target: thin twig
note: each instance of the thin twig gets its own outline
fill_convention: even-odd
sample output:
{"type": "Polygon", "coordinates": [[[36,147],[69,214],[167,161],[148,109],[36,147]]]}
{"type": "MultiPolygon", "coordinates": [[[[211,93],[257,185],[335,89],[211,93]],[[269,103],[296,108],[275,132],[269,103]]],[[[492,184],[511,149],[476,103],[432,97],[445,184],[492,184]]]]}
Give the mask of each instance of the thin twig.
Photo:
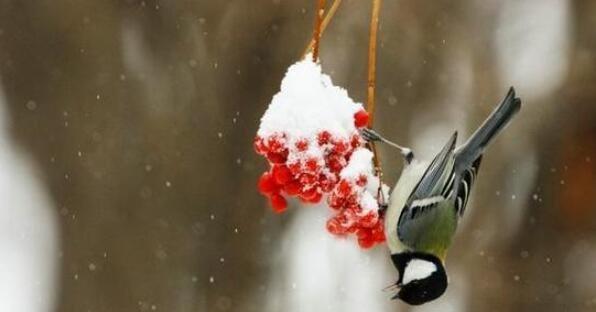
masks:
{"type": "Polygon", "coordinates": [[[375,97],[376,75],[376,58],[377,38],[379,18],[379,14],[381,5],[381,0],[372,0],[373,4],[370,25],[369,45],[368,64],[368,73],[367,96],[367,109],[370,116],[369,123],[369,127],[372,127],[374,121],[375,105],[375,97]]]}
{"type": "MultiPolygon", "coordinates": [[[[376,58],[377,38],[381,0],[372,0],[372,9],[370,25],[369,44],[368,67],[367,100],[367,110],[369,114],[369,122],[368,126],[372,128],[374,122],[375,110],[375,98],[376,76],[376,58]]],[[[384,205],[385,199],[383,198],[382,185],[382,175],[381,162],[375,145],[372,141],[369,146],[373,153],[373,161],[375,169],[375,172],[379,178],[378,201],[384,205]]]]}
{"type": "Polygon", "coordinates": [[[313,49],[313,55],[312,53],[313,62],[317,62],[319,53],[320,40],[321,34],[321,30],[325,9],[325,4],[326,0],[317,0],[317,9],[315,18],[315,22],[313,34],[313,42],[314,40],[313,49]]]}
{"type": "MultiPolygon", "coordinates": [[[[331,20],[334,16],[342,1],[343,0],[335,0],[328,11],[323,20],[321,25],[319,37],[319,41],[322,36],[331,20]]],[[[315,38],[313,37],[306,48],[303,53],[303,58],[311,51],[312,51],[315,44],[315,38]]]]}

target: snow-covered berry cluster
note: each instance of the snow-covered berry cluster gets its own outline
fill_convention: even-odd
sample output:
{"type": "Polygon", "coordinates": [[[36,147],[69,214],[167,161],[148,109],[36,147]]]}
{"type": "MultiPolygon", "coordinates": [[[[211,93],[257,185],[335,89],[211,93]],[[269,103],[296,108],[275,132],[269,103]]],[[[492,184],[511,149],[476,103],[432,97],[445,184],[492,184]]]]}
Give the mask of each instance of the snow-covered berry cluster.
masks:
{"type": "Polygon", "coordinates": [[[289,139],[286,133],[276,134],[266,138],[257,136],[254,141],[254,146],[257,153],[266,157],[270,164],[270,170],[261,176],[258,186],[260,191],[269,197],[273,209],[277,212],[282,212],[286,209],[287,203],[281,194],[298,197],[302,201],[306,203],[319,203],[324,195],[331,191],[339,179],[340,172],[347,164],[353,151],[363,145],[361,137],[356,133],[352,135],[349,141],[342,138],[333,137],[328,131],[321,131],[316,137],[316,141],[309,138],[295,138],[289,139]]]}
{"type": "Polygon", "coordinates": [[[366,249],[384,240],[382,221],[379,216],[376,195],[379,183],[372,170],[372,153],[364,147],[364,143],[357,129],[367,125],[369,117],[362,105],[351,100],[344,89],[334,86],[328,76],[321,73],[321,67],[307,58],[290,67],[282,82],[281,91],[275,96],[261,120],[261,124],[254,141],[255,151],[269,160],[270,168],[259,178],[258,187],[261,193],[267,196],[274,211],[280,213],[287,209],[287,198],[295,197],[305,203],[316,203],[326,201],[334,214],[326,224],[330,233],[343,236],[350,234],[357,234],[359,245],[366,249]]]}
{"type": "Polygon", "coordinates": [[[349,233],[353,233],[357,235],[359,245],[364,248],[369,248],[377,244],[385,241],[384,229],[383,222],[378,211],[378,203],[375,196],[379,189],[378,179],[372,173],[372,153],[365,149],[360,149],[353,154],[347,167],[342,170],[340,180],[333,189],[328,198],[329,206],[338,212],[335,216],[327,221],[327,228],[329,232],[339,235],[344,235],[349,233]]]}

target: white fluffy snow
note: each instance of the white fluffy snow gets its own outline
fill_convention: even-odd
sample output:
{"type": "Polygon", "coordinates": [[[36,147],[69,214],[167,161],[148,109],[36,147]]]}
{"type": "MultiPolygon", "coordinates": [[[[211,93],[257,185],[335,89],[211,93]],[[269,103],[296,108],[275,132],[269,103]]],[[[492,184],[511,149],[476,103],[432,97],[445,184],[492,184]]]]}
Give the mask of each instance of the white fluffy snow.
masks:
{"type": "MultiPolygon", "coordinates": [[[[372,163],[373,153],[369,150],[365,148],[358,148],[353,153],[346,167],[341,171],[340,176],[343,179],[355,181],[361,176],[365,176],[367,178],[368,182],[364,191],[361,195],[359,203],[363,210],[363,211],[378,210],[378,205],[377,201],[373,195],[377,193],[378,189],[379,181],[378,177],[375,177],[372,163]]],[[[385,196],[387,196],[387,191],[386,186],[384,186],[385,196]]]]}
{"type": "Polygon", "coordinates": [[[257,133],[259,137],[267,137],[275,134],[286,133],[290,140],[301,138],[316,138],[319,132],[326,130],[336,137],[349,138],[356,130],[353,115],[358,111],[363,109],[362,104],[354,102],[348,95],[346,90],[333,84],[330,77],[322,73],[320,65],[312,62],[311,58],[308,57],[290,66],[281,84],[281,91],[274,96],[272,101],[262,118],[260,127],[257,133]]]}
{"type": "Polygon", "coordinates": [[[414,259],[409,261],[404,271],[404,276],[402,280],[402,284],[405,285],[411,282],[411,281],[424,279],[428,277],[438,269],[435,264],[429,261],[418,259],[414,259]]]}
{"type": "Polygon", "coordinates": [[[355,150],[351,156],[350,160],[346,167],[340,172],[340,177],[344,179],[358,179],[360,175],[372,176],[373,172],[372,163],[373,153],[367,149],[363,148],[358,148],[360,149],[355,150]]]}

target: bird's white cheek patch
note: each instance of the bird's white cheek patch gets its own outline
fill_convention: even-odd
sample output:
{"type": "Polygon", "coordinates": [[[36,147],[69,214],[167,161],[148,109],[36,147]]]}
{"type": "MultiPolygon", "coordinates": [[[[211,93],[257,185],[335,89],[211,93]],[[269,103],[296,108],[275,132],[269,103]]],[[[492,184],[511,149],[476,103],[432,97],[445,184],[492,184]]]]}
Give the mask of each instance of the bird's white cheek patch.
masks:
{"type": "Polygon", "coordinates": [[[419,280],[424,279],[428,277],[438,269],[435,264],[431,262],[424,260],[416,259],[412,259],[414,260],[409,261],[404,271],[404,276],[402,280],[402,284],[407,284],[414,280],[419,280]]]}

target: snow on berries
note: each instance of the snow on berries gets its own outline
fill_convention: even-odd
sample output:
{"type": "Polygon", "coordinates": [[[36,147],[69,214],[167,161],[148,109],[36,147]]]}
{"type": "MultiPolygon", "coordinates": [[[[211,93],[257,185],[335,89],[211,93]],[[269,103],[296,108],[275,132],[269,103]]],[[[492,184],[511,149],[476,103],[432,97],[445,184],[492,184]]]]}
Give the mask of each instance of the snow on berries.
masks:
{"type": "Polygon", "coordinates": [[[355,103],[348,95],[346,90],[333,85],[329,76],[322,74],[321,67],[307,57],[289,68],[281,84],[281,90],[274,97],[263,117],[254,142],[255,151],[266,158],[270,166],[269,170],[262,174],[258,182],[258,190],[268,198],[271,206],[275,212],[282,213],[288,208],[287,199],[294,196],[304,203],[312,203],[327,202],[333,214],[326,226],[330,233],[342,236],[355,234],[361,247],[368,248],[384,241],[383,224],[378,212],[377,194],[379,179],[374,174],[372,168],[372,153],[364,147],[364,143],[357,129],[368,125],[369,116],[360,103],[355,103]]]}
{"type": "MultiPolygon", "coordinates": [[[[348,164],[340,173],[340,180],[329,195],[328,203],[331,208],[337,210],[337,214],[326,222],[328,231],[334,234],[341,235],[352,233],[357,235],[359,245],[364,248],[368,248],[385,241],[383,223],[378,211],[378,204],[375,198],[379,189],[379,179],[373,175],[372,161],[373,153],[366,149],[360,148],[354,152],[348,164]]],[[[386,199],[388,189],[384,186],[381,190],[386,199]]]]}

